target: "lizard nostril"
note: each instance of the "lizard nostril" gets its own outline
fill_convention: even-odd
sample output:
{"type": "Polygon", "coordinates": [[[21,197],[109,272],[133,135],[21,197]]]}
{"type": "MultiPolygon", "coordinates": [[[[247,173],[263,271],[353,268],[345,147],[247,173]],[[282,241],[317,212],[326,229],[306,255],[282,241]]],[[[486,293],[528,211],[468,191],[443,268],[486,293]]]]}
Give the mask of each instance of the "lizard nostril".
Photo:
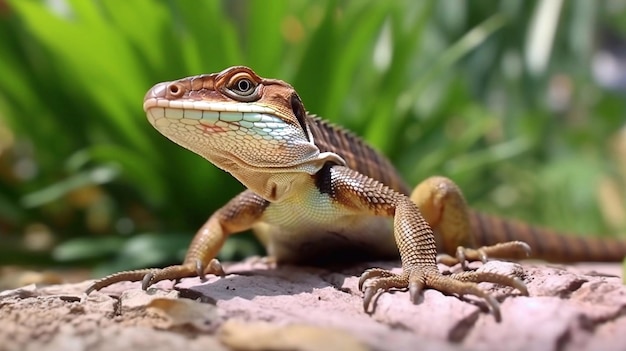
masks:
{"type": "Polygon", "coordinates": [[[180,86],[180,85],[176,83],[171,83],[173,84],[168,85],[167,89],[168,93],[174,97],[178,97],[182,95],[183,94],[183,90],[180,86]]]}

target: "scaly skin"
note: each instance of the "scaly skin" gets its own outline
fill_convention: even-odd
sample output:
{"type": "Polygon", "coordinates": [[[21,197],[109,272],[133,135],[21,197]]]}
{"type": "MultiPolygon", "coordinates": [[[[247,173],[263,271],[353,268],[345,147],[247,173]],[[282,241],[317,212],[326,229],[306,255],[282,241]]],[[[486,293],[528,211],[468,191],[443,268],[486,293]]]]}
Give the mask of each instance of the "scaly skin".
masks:
{"type": "MultiPolygon", "coordinates": [[[[159,269],[148,269],[117,273],[97,281],[88,289],[88,293],[120,281],[143,281],[143,289],[160,280],[224,273],[215,257],[228,235],[252,228],[267,248],[268,254],[278,262],[301,262],[316,263],[337,259],[371,259],[396,257],[400,254],[403,272],[399,274],[376,268],[364,272],[358,284],[364,292],[364,309],[368,310],[373,296],[379,291],[394,288],[409,288],[411,300],[416,301],[422,289],[428,287],[454,294],[471,294],[484,298],[498,320],[500,315],[497,301],[477,286],[477,282],[491,282],[516,288],[525,296],[528,290],[518,278],[486,272],[467,271],[445,276],[437,269],[437,248],[446,254],[439,259],[448,264],[498,257],[523,257],[530,252],[528,245],[514,238],[504,242],[489,243],[480,230],[494,224],[468,209],[459,190],[451,180],[439,177],[428,178],[411,194],[389,161],[355,136],[307,113],[295,90],[284,81],[260,78],[248,67],[231,67],[219,73],[192,77],[155,85],[146,95],[144,105],[150,123],[166,137],[203,157],[235,177],[248,188],[213,214],[197,233],[182,264],[159,269]]],[[[521,232],[531,231],[520,225],[521,232]]]]}

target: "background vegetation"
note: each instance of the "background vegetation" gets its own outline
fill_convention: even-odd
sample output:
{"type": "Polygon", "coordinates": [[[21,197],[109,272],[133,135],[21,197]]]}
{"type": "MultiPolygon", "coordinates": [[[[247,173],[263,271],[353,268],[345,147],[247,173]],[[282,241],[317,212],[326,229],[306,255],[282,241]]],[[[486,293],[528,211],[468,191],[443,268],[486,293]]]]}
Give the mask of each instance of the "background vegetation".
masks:
{"type": "MultiPolygon", "coordinates": [[[[141,107],[144,93],[156,82],[220,70],[231,65],[249,65],[262,76],[280,78],[294,84],[308,109],[362,135],[392,159],[412,185],[434,173],[449,176],[460,184],[470,203],[481,209],[575,232],[616,234],[625,229],[626,169],[624,46],[626,1],[426,0],[366,1],[200,1],[150,0],[108,1],[67,0],[63,1],[7,0],[0,2],[0,263],[43,267],[94,266],[97,275],[124,268],[164,265],[179,262],[194,232],[212,212],[243,188],[237,182],[205,161],[166,140],[148,125],[141,107]]],[[[259,251],[245,236],[234,236],[220,255],[230,260],[259,251]]]]}

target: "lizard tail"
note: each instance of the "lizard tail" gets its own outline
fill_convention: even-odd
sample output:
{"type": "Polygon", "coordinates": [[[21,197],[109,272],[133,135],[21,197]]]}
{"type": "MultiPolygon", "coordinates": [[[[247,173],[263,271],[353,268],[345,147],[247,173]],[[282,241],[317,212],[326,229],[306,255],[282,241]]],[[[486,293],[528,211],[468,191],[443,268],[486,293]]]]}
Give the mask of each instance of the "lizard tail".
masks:
{"type": "Polygon", "coordinates": [[[478,247],[492,245],[499,243],[518,240],[526,242],[532,249],[531,258],[555,262],[599,262],[622,261],[626,256],[626,239],[603,237],[584,237],[530,225],[524,222],[506,219],[477,212],[473,212],[470,216],[471,225],[478,247]]]}

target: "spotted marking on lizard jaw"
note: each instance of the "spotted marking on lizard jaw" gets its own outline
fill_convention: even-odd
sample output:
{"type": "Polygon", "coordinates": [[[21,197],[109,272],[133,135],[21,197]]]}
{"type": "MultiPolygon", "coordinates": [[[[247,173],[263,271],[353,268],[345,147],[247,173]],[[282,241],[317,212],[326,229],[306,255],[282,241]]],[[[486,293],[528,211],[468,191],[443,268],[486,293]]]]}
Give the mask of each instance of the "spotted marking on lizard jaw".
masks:
{"type": "Polygon", "coordinates": [[[215,125],[208,124],[201,122],[196,126],[205,134],[212,134],[228,132],[228,130],[222,127],[215,125]]]}

